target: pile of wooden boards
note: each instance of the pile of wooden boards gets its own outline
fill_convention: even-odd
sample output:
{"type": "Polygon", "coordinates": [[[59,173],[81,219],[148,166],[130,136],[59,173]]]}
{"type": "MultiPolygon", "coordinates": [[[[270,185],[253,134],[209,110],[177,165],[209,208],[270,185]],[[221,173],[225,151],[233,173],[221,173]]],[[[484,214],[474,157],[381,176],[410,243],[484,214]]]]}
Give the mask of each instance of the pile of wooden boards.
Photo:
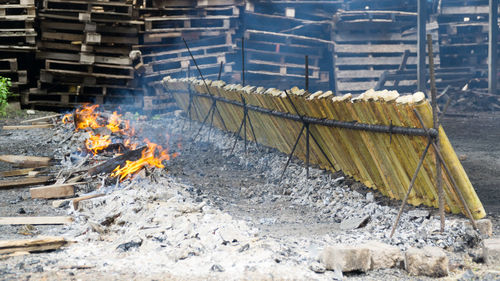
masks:
{"type": "MultiPolygon", "coordinates": [[[[417,37],[417,14],[412,12],[392,11],[371,11],[341,11],[335,15],[334,31],[332,39],[335,43],[335,58],[338,92],[345,93],[360,93],[376,86],[379,79],[385,71],[396,70],[413,70],[413,74],[402,77],[397,81],[389,80],[383,88],[392,87],[399,89],[406,87],[402,92],[412,92],[416,89],[417,37]]],[[[429,22],[428,27],[428,33],[432,34],[434,59],[435,66],[439,65],[439,52],[437,26],[436,22],[429,22]]]]}
{"type": "Polygon", "coordinates": [[[40,77],[37,88],[31,89],[29,95],[25,96],[23,100],[24,104],[31,104],[67,107],[86,102],[105,103],[116,105],[128,105],[132,107],[142,107],[142,101],[140,91],[136,84],[135,73],[129,54],[133,45],[138,43],[138,38],[141,22],[135,21],[132,4],[125,0],[119,0],[106,2],[98,1],[89,1],[43,0],[43,5],[39,10],[38,16],[40,20],[41,38],[38,44],[37,58],[44,60],[44,66],[40,71],[40,77]]]}
{"type": "Polygon", "coordinates": [[[135,50],[140,50],[145,70],[142,76],[142,83],[145,95],[144,100],[144,110],[151,112],[161,111],[172,107],[176,105],[171,97],[164,95],[163,90],[160,84],[161,77],[168,75],[176,77],[185,77],[189,75],[199,76],[191,57],[182,39],[186,40],[200,69],[205,77],[212,79],[217,77],[223,63],[222,69],[224,73],[232,72],[233,63],[230,59],[234,48],[234,37],[238,31],[241,5],[234,1],[213,1],[197,3],[180,3],[176,1],[153,1],[153,3],[145,2],[139,9],[139,17],[145,23],[142,31],[143,39],[140,45],[133,46],[135,50]],[[190,75],[187,70],[191,69],[190,75]]]}
{"type": "Polygon", "coordinates": [[[33,58],[36,47],[35,42],[36,33],[34,24],[35,20],[35,13],[36,13],[34,0],[12,0],[14,1],[0,0],[0,76],[10,78],[12,83],[12,92],[19,93],[27,91],[28,87],[28,69],[32,67],[33,58]]]}
{"type": "MultiPolygon", "coordinates": [[[[179,107],[187,112],[191,96],[193,114],[188,115],[200,121],[206,116],[213,103],[212,97],[220,98],[216,105],[228,131],[238,132],[245,110],[240,102],[243,95],[247,105],[269,110],[265,112],[248,107],[248,114],[252,121],[256,139],[254,139],[249,127],[246,134],[250,139],[279,150],[285,153],[290,153],[304,125],[301,118],[292,119],[271,113],[276,112],[313,118],[317,120],[334,120],[344,122],[411,128],[422,128],[414,109],[421,114],[426,128],[432,128],[432,108],[422,93],[401,97],[396,91],[367,92],[354,99],[350,94],[332,97],[332,92],[319,92],[312,94],[294,87],[286,93],[280,90],[231,84],[227,85],[222,81],[211,82],[207,89],[202,81],[194,79],[173,79],[167,76],[162,83],[168,92],[173,93],[179,107]]],[[[310,132],[316,137],[317,145],[311,141],[310,152],[310,162],[334,171],[341,170],[346,174],[389,197],[403,200],[408,189],[410,181],[428,140],[426,135],[393,134],[352,129],[347,127],[329,126],[318,122],[309,124],[310,132]]],[[[445,191],[445,210],[455,213],[465,212],[457,191],[459,189],[474,218],[478,219],[485,216],[485,211],[468,178],[443,129],[439,127],[439,134],[440,149],[447,166],[452,167],[449,174],[443,174],[443,187],[445,191]],[[456,190],[452,183],[452,178],[457,184],[456,190]]],[[[431,149],[424,162],[408,200],[412,205],[438,206],[436,175],[435,151],[431,149]]],[[[305,138],[301,138],[296,151],[299,158],[305,159],[306,143],[305,138]]],[[[220,128],[224,128],[220,119],[216,118],[213,123],[220,128]]]]}
{"type": "MultiPolygon", "coordinates": [[[[305,55],[308,56],[310,89],[330,88],[334,90],[332,65],[333,43],[330,39],[331,27],[331,17],[342,4],[337,1],[321,1],[267,2],[249,1],[245,7],[245,11],[242,15],[242,26],[244,30],[245,74],[245,81],[257,85],[266,85],[270,87],[282,88],[291,87],[291,85],[304,85],[306,77],[305,55]]],[[[238,70],[242,70],[242,40],[238,37],[236,50],[239,56],[236,60],[238,70]]],[[[235,76],[236,80],[240,80],[242,76],[235,76]]]]}

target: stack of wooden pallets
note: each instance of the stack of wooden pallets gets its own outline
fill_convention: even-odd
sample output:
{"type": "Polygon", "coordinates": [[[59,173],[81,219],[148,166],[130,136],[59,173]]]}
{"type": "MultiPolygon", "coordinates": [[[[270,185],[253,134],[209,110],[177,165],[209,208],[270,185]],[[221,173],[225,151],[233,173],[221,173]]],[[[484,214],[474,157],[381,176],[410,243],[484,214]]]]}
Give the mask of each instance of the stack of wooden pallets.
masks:
{"type": "MultiPolygon", "coordinates": [[[[242,16],[244,30],[245,46],[245,80],[249,83],[279,88],[289,88],[295,85],[305,85],[305,55],[309,57],[309,68],[310,90],[325,88],[333,89],[333,73],[331,69],[332,61],[333,45],[330,39],[331,23],[331,15],[335,13],[341,4],[337,1],[292,1],[260,2],[255,1],[246,3],[245,12],[242,16]]],[[[237,51],[240,57],[238,61],[238,69],[242,69],[241,58],[241,39],[237,39],[237,51]]]]}
{"type": "Polygon", "coordinates": [[[11,78],[12,86],[11,91],[18,94],[28,90],[28,68],[32,65],[34,52],[36,48],[35,43],[36,32],[34,28],[35,15],[36,11],[35,9],[34,0],[0,0],[0,76],[11,78]]]}
{"type": "Polygon", "coordinates": [[[136,85],[135,70],[129,57],[132,46],[139,43],[138,35],[142,22],[134,20],[135,16],[132,4],[125,0],[119,0],[104,2],[99,1],[67,0],[43,0],[43,5],[39,11],[41,37],[38,46],[37,58],[44,60],[44,66],[41,70],[37,88],[31,89],[29,94],[22,99],[25,104],[47,105],[65,107],[71,107],[83,102],[94,102],[136,108],[142,108],[142,89],[136,85]]]}
{"type": "MultiPolygon", "coordinates": [[[[488,22],[489,0],[450,0],[441,2],[438,16],[439,30],[439,40],[441,48],[441,65],[448,67],[469,67],[474,66],[479,72],[475,78],[484,78],[482,87],[487,88],[487,80],[488,34],[488,22]]],[[[464,79],[464,83],[469,82],[464,79]]]]}
{"type": "MultiPolygon", "coordinates": [[[[376,86],[380,76],[386,71],[393,70],[416,69],[417,35],[417,13],[396,11],[342,11],[335,15],[335,27],[332,37],[335,43],[337,84],[340,92],[349,93],[360,93],[376,86]]],[[[435,65],[439,65],[439,52],[437,26],[436,22],[430,22],[427,29],[432,35],[434,43],[433,48],[435,65]]],[[[416,76],[412,79],[399,82],[398,86],[416,86],[416,76]]],[[[385,86],[394,86],[391,82],[385,86]]]]}
{"type": "Polygon", "coordinates": [[[217,79],[221,63],[223,64],[222,73],[232,72],[233,62],[234,37],[238,31],[240,14],[240,6],[238,1],[196,1],[155,1],[151,2],[145,1],[139,9],[140,19],[144,21],[144,27],[142,31],[142,43],[133,47],[141,52],[145,71],[142,76],[142,83],[145,95],[144,100],[144,110],[152,112],[159,111],[175,106],[173,99],[165,94],[159,82],[163,76],[168,75],[175,77],[187,77],[188,69],[192,69],[190,75],[200,77],[182,38],[186,40],[205,78],[210,79],[217,79]]]}

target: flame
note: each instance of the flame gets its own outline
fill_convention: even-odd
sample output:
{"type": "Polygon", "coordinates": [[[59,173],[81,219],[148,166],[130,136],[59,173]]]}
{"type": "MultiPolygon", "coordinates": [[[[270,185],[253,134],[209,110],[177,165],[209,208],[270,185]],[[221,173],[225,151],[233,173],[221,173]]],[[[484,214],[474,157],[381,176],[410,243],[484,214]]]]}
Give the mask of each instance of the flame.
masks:
{"type": "Polygon", "coordinates": [[[111,132],[115,133],[121,131],[120,127],[121,119],[121,115],[114,111],[112,115],[110,116],[108,120],[108,124],[106,126],[111,132]]]}
{"type": "Polygon", "coordinates": [[[63,124],[66,124],[70,122],[70,118],[74,115],[71,113],[67,113],[69,114],[65,114],[62,119],[63,124]]]}
{"type": "Polygon", "coordinates": [[[110,176],[115,177],[119,177],[120,181],[130,178],[134,174],[140,170],[145,166],[150,167],[164,168],[162,161],[167,160],[167,161],[177,156],[177,152],[171,155],[168,153],[168,149],[163,149],[163,147],[155,143],[150,142],[148,139],[143,140],[147,143],[147,147],[141,153],[141,158],[135,161],[126,161],[126,163],[123,167],[117,166],[110,176]],[[156,152],[158,148],[158,156],[155,156],[156,152]]]}
{"type": "Polygon", "coordinates": [[[79,130],[83,130],[89,128],[96,129],[102,127],[98,122],[97,118],[98,120],[99,115],[95,110],[95,109],[100,106],[98,104],[90,106],[84,105],[81,109],[77,109],[76,111],[76,115],[78,120],[76,128],[77,132],[79,130]]]}
{"type": "Polygon", "coordinates": [[[89,136],[89,137],[85,142],[86,148],[90,151],[95,155],[100,151],[105,149],[111,144],[110,135],[104,135],[102,136],[98,134],[94,135],[92,132],[88,132],[89,136]]]}

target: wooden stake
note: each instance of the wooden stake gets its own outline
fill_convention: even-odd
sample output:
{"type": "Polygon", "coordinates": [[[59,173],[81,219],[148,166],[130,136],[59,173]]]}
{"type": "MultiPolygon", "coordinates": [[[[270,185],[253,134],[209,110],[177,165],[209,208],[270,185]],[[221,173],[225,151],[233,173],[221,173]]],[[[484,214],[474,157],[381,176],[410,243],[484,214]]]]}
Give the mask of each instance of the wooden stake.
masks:
{"type": "Polygon", "coordinates": [[[59,184],[32,188],[30,189],[30,193],[32,198],[47,199],[58,198],[69,197],[74,196],[74,185],[77,184],[82,184],[80,183],[72,183],[68,184],[59,184]]]}
{"type": "Polygon", "coordinates": [[[8,177],[19,176],[28,175],[29,173],[30,172],[34,170],[36,168],[26,168],[24,169],[20,169],[8,171],[0,172],[0,176],[4,177],[8,177]]]}
{"type": "MultiPolygon", "coordinates": [[[[437,92],[435,83],[434,64],[433,57],[432,38],[431,34],[427,34],[428,54],[429,60],[431,95],[431,100],[433,119],[433,125],[434,129],[438,130],[439,128],[438,112],[437,99],[437,92]]],[[[444,204],[444,192],[442,184],[442,176],[440,160],[436,154],[435,160],[436,162],[436,184],[438,191],[439,208],[440,218],[440,231],[444,232],[445,223],[444,204]]],[[[436,150],[440,150],[439,139],[438,135],[434,140],[436,150]]]]}

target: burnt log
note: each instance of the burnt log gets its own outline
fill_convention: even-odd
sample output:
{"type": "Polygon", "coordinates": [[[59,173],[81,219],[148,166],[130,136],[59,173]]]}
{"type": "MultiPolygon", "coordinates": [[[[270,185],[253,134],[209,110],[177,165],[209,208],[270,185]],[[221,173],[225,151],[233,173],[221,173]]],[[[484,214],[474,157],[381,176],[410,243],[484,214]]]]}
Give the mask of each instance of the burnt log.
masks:
{"type": "Polygon", "coordinates": [[[116,167],[125,165],[127,160],[131,161],[135,161],[141,158],[143,149],[144,151],[148,146],[144,146],[137,149],[129,151],[119,156],[110,159],[103,163],[93,167],[88,170],[88,174],[92,176],[104,173],[111,173],[116,167]]]}

